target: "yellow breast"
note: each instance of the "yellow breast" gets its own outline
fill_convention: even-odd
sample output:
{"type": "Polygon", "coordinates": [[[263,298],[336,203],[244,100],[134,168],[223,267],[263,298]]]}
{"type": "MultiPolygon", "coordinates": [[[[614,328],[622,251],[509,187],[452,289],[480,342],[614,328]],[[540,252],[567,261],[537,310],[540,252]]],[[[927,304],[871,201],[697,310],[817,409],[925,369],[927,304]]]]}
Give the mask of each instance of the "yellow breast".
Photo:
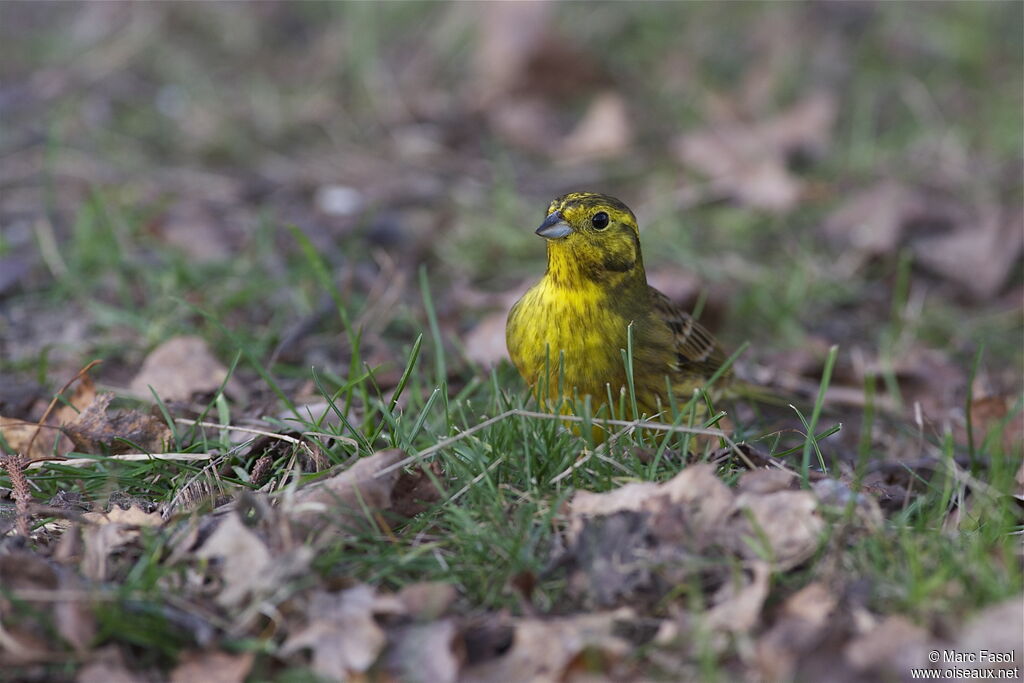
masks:
{"type": "Polygon", "coordinates": [[[609,384],[614,397],[626,381],[621,349],[626,348],[628,320],[609,305],[604,292],[597,287],[562,288],[543,280],[525,294],[510,312],[507,328],[507,345],[513,362],[530,385],[537,388],[550,399],[591,395],[595,408],[606,400],[609,384]]]}

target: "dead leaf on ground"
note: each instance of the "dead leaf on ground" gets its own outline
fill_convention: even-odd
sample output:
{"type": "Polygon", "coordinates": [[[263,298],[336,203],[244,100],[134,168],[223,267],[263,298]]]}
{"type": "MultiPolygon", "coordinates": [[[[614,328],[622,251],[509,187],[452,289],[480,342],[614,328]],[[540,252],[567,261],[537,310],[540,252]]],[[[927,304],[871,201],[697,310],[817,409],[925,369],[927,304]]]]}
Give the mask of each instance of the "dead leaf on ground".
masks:
{"type": "MultiPolygon", "coordinates": [[[[684,581],[694,572],[706,571],[709,558],[718,558],[716,569],[720,585],[728,581],[728,564],[737,558],[754,561],[769,559],[774,569],[788,569],[807,559],[819,546],[824,523],[817,508],[817,500],[812,492],[779,490],[777,481],[762,494],[747,490],[736,495],[715,476],[715,467],[707,463],[691,465],[665,483],[636,482],[602,494],[579,491],[569,505],[568,550],[561,560],[570,566],[570,592],[602,606],[658,599],[670,587],[684,581]]],[[[751,605],[758,590],[756,581],[747,596],[751,605]]]]}
{"type": "Polygon", "coordinates": [[[838,597],[823,584],[816,582],[806,586],[786,600],[775,623],[757,642],[756,651],[757,667],[763,680],[791,680],[801,656],[816,649],[826,635],[828,624],[838,604],[838,597]]]}
{"type": "MultiPolygon", "coordinates": [[[[161,400],[184,402],[196,395],[211,394],[219,388],[227,377],[227,369],[212,354],[203,338],[192,336],[180,336],[172,338],[156,347],[146,358],[139,372],[131,382],[131,389],[142,395],[150,396],[150,386],[161,400]]],[[[233,378],[225,386],[225,392],[235,397],[244,398],[245,392],[233,378]]]]}
{"type": "Polygon", "coordinates": [[[413,583],[404,587],[395,595],[403,605],[406,613],[412,618],[425,621],[438,618],[447,611],[457,597],[456,589],[452,584],[437,581],[413,583]]]}
{"type": "Polygon", "coordinates": [[[716,593],[705,618],[705,624],[713,630],[741,633],[749,632],[758,622],[763,604],[768,594],[770,570],[768,563],[756,561],[751,564],[749,579],[744,574],[742,586],[733,581],[726,582],[716,593]]]}
{"type": "Polygon", "coordinates": [[[743,493],[737,497],[732,522],[726,532],[726,537],[733,548],[741,556],[752,560],[767,555],[777,570],[784,570],[794,567],[810,557],[820,544],[825,524],[818,510],[818,503],[814,494],[806,491],[791,491],[785,490],[762,495],[743,493]]]}
{"type": "Polygon", "coordinates": [[[917,263],[957,285],[967,294],[977,301],[987,300],[998,294],[1017,265],[1024,246],[1024,210],[1020,207],[1001,211],[994,205],[981,205],[976,207],[970,220],[959,225],[952,231],[946,234],[922,237],[911,242],[917,263]]]}
{"type": "Polygon", "coordinates": [[[354,674],[365,672],[374,664],[387,642],[387,635],[375,619],[376,614],[403,614],[403,604],[396,597],[379,595],[370,586],[360,585],[337,593],[317,592],[310,595],[307,609],[308,623],[289,637],[282,646],[281,652],[284,657],[304,649],[312,650],[312,667],[314,672],[331,680],[348,680],[354,674]]]}
{"type": "Polygon", "coordinates": [[[140,527],[160,527],[164,521],[158,512],[145,512],[139,505],[132,505],[126,510],[114,504],[109,512],[83,512],[82,519],[86,524],[82,529],[82,536],[84,551],[80,568],[84,576],[94,580],[101,581],[108,579],[110,572],[109,558],[119,550],[138,539],[140,527]]]}
{"type": "Polygon", "coordinates": [[[477,32],[473,63],[475,74],[470,83],[471,98],[477,108],[497,112],[519,101],[528,100],[540,101],[552,98],[571,98],[605,83],[609,80],[597,61],[588,53],[575,47],[572,36],[556,34],[557,23],[551,20],[553,5],[545,2],[529,3],[480,3],[458,10],[472,14],[477,32]]]}
{"type": "Polygon", "coordinates": [[[624,608],[613,612],[601,612],[554,619],[519,619],[514,622],[513,642],[507,652],[495,658],[472,664],[462,672],[461,680],[467,683],[492,683],[496,681],[507,683],[567,680],[575,666],[585,661],[589,666],[599,662],[606,671],[633,650],[631,644],[615,634],[616,623],[633,618],[632,610],[624,608]]]}
{"type": "Polygon", "coordinates": [[[264,540],[241,520],[235,511],[222,517],[217,527],[193,553],[196,558],[217,560],[216,570],[223,580],[223,586],[216,598],[217,603],[229,609],[235,608],[275,590],[284,582],[306,571],[314,551],[310,546],[299,546],[288,551],[277,549],[272,553],[264,540]]]}
{"type": "Polygon", "coordinates": [[[892,180],[884,180],[850,195],[823,223],[823,230],[827,238],[837,246],[859,256],[861,260],[894,252],[904,245],[909,245],[917,264],[952,283],[967,295],[979,301],[989,299],[999,293],[1014,269],[1024,248],[1024,211],[1019,207],[998,207],[993,200],[968,203],[956,199],[949,193],[912,186],[892,180]]]}
{"type": "Polygon", "coordinates": [[[52,662],[64,646],[53,638],[54,631],[65,644],[81,654],[91,645],[97,630],[95,619],[86,602],[67,598],[57,600],[35,599],[27,596],[20,598],[17,607],[8,597],[26,591],[74,591],[81,588],[80,581],[72,574],[33,553],[16,551],[0,555],[0,611],[0,663],[16,665],[37,662],[52,662]],[[35,611],[35,618],[26,619],[26,608],[35,611]]]}
{"type": "Polygon", "coordinates": [[[486,370],[496,366],[502,361],[508,359],[505,331],[508,311],[499,311],[484,316],[466,336],[463,343],[466,351],[466,356],[486,370]]]}
{"type": "Polygon", "coordinates": [[[171,683],[192,683],[198,681],[205,683],[243,683],[250,672],[254,659],[254,654],[250,652],[235,654],[213,651],[186,651],[180,655],[179,661],[169,676],[171,683]]]}
{"type": "Polygon", "coordinates": [[[80,568],[83,575],[95,581],[103,581],[108,579],[110,574],[110,567],[109,560],[111,555],[121,548],[136,540],[139,535],[138,527],[134,525],[115,523],[106,523],[97,525],[90,525],[82,529],[82,535],[84,546],[84,553],[80,568]]]}
{"type": "Polygon", "coordinates": [[[845,661],[857,670],[864,672],[887,673],[899,675],[904,674],[913,667],[927,666],[925,654],[929,636],[925,630],[909,621],[906,617],[897,615],[888,617],[865,634],[849,642],[844,649],[845,661]]]}
{"type": "Polygon", "coordinates": [[[153,227],[167,244],[179,249],[192,261],[199,263],[210,263],[226,261],[233,254],[222,218],[217,217],[214,212],[201,201],[179,201],[170,207],[165,215],[157,219],[153,227]]]}
{"type": "Polygon", "coordinates": [[[65,404],[61,405],[52,412],[41,428],[36,422],[0,417],[0,432],[15,453],[20,453],[30,460],[40,460],[52,457],[63,457],[73,449],[74,445],[59,428],[61,424],[74,421],[96,398],[95,384],[89,375],[83,375],[65,404]]]}
{"type": "Polygon", "coordinates": [[[831,242],[865,256],[876,256],[894,252],[902,242],[905,230],[912,218],[926,211],[927,205],[923,198],[911,188],[894,180],[884,180],[876,184],[854,193],[839,206],[823,223],[824,234],[831,242]]]}
{"type": "Polygon", "coordinates": [[[155,511],[147,512],[138,505],[131,505],[127,510],[117,505],[113,505],[108,512],[86,512],[81,516],[84,521],[94,524],[101,524],[116,523],[141,527],[148,526],[158,527],[162,525],[164,521],[161,514],[155,511]]]}
{"type": "Polygon", "coordinates": [[[286,503],[283,508],[288,516],[303,529],[316,530],[322,535],[350,532],[369,522],[376,524],[387,521],[383,518],[376,513],[389,512],[391,517],[412,517],[427,509],[442,498],[435,484],[435,479],[443,474],[438,463],[409,472],[398,468],[378,477],[380,472],[396,463],[406,455],[401,451],[393,449],[379,452],[366,458],[359,459],[347,469],[333,476],[315,482],[299,490],[286,503]]]}
{"type": "Polygon", "coordinates": [[[723,120],[711,122],[706,129],[681,135],[673,144],[681,162],[708,176],[713,185],[745,205],[774,212],[783,212],[793,207],[800,197],[801,181],[788,170],[787,163],[789,157],[798,152],[820,153],[828,144],[837,111],[835,97],[829,92],[817,92],[806,96],[785,111],[760,123],[747,124],[731,116],[720,115],[723,120]]]}
{"type": "Polygon", "coordinates": [[[621,156],[629,150],[633,141],[634,134],[628,111],[626,100],[618,93],[609,91],[597,95],[588,108],[583,118],[562,141],[555,157],[558,162],[566,164],[575,164],[621,156]]]}
{"type": "Polygon", "coordinates": [[[171,438],[171,431],[163,420],[134,410],[107,411],[114,394],[98,394],[93,402],[71,421],[62,425],[63,432],[73,441],[76,451],[93,454],[107,452],[115,454],[139,450],[148,453],[164,452],[171,438]]]}
{"type": "MultiPolygon", "coordinates": [[[[533,54],[540,50],[550,23],[549,19],[552,8],[547,2],[532,3],[492,3],[472,6],[471,10],[476,17],[478,32],[475,57],[473,63],[476,72],[473,86],[477,100],[486,106],[519,88],[533,54]]],[[[461,11],[469,10],[464,6],[461,11]]]]}
{"type": "MultiPolygon", "coordinates": [[[[975,448],[980,448],[995,430],[1002,430],[1000,442],[1006,456],[1011,457],[1016,453],[1018,456],[1024,440],[1024,411],[1018,411],[1011,417],[1010,412],[1014,407],[1018,397],[1007,395],[976,397],[969,407],[975,448]]],[[[957,430],[958,442],[967,443],[966,426],[957,430]]]]}
{"type": "Polygon", "coordinates": [[[427,681],[439,683],[453,683],[459,679],[459,674],[465,655],[461,647],[460,628],[454,619],[443,619],[430,622],[400,626],[389,630],[389,645],[384,658],[384,668],[399,681],[427,681]]]}
{"type": "MultiPolygon", "coordinates": [[[[993,653],[1015,653],[1010,667],[1020,667],[1024,629],[1024,594],[1019,594],[1011,598],[986,608],[969,619],[955,639],[954,649],[959,652],[979,653],[984,650],[993,653]]],[[[995,662],[990,658],[980,658],[972,668],[983,669],[1007,669],[1007,662],[995,662]]]]}
{"type": "Polygon", "coordinates": [[[142,673],[131,670],[126,666],[121,648],[115,645],[109,645],[93,652],[89,661],[78,672],[75,678],[75,683],[146,683],[162,679],[155,672],[149,673],[142,673]]]}

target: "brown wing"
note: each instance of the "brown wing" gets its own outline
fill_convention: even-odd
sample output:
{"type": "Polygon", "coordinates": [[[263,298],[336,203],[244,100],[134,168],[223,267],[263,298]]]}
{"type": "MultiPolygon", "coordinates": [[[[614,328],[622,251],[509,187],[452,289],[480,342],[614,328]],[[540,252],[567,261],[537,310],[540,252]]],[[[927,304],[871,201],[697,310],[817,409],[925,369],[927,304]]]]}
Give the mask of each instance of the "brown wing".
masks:
{"type": "Polygon", "coordinates": [[[678,369],[681,373],[696,375],[706,378],[711,376],[728,358],[715,338],[690,315],[678,307],[662,293],[653,287],[649,288],[655,312],[669,327],[673,334],[675,342],[676,360],[678,369]]]}

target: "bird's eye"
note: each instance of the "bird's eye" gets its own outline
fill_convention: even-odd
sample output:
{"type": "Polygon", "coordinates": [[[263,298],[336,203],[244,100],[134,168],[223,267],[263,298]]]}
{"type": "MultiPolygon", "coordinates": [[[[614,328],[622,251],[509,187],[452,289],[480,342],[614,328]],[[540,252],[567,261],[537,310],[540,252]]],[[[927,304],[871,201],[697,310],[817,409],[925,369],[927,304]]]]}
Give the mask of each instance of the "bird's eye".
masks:
{"type": "Polygon", "coordinates": [[[602,230],[609,226],[609,216],[606,212],[602,211],[595,214],[591,217],[591,222],[593,227],[598,230],[602,230]]]}

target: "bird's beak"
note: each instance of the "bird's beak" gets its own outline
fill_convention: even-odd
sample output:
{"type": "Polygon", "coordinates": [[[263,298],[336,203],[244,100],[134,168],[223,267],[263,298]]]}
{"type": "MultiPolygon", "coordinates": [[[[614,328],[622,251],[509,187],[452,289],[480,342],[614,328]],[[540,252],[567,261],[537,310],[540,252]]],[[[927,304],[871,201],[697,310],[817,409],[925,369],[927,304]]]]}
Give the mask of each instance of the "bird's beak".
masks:
{"type": "Polygon", "coordinates": [[[546,218],[536,231],[536,234],[547,239],[559,239],[568,236],[573,230],[564,220],[559,211],[555,211],[546,218]]]}

